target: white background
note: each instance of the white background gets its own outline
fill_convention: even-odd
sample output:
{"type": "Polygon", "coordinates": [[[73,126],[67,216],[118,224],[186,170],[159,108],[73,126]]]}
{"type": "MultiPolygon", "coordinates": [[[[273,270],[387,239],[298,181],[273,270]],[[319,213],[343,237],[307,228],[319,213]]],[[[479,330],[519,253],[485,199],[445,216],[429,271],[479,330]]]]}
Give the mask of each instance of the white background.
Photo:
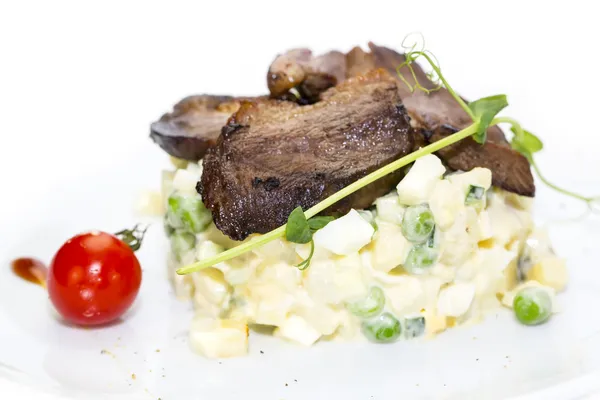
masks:
{"type": "Polygon", "coordinates": [[[388,1],[335,2],[323,1],[262,2],[252,1],[139,2],[127,1],[7,1],[0,3],[0,166],[1,182],[0,217],[11,215],[18,204],[39,207],[45,200],[37,196],[67,178],[88,174],[129,153],[125,150],[136,144],[157,152],[147,138],[149,124],[185,95],[200,93],[253,95],[266,93],[266,67],[277,53],[292,47],[308,46],[318,52],[330,49],[348,50],[355,45],[366,47],[367,40],[397,48],[407,33],[419,31],[425,35],[429,48],[439,57],[445,76],[468,99],[506,92],[511,105],[508,113],[546,140],[546,149],[539,159],[541,166],[562,162],[577,153],[580,175],[553,173],[553,179],[566,185],[578,181],[593,182],[597,190],[600,162],[596,151],[590,151],[600,135],[598,124],[600,83],[597,78],[600,30],[595,1],[388,1]]]}

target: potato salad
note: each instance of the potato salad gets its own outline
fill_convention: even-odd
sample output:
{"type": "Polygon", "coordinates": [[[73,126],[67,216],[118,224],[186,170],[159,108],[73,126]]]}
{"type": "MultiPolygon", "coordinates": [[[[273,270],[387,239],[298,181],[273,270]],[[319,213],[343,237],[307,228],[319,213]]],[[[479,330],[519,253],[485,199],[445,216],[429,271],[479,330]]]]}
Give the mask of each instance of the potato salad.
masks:
{"type": "Polygon", "coordinates": [[[165,228],[171,244],[168,266],[177,297],[193,300],[195,314],[190,329],[190,342],[194,350],[208,357],[228,357],[247,354],[249,329],[265,325],[278,337],[307,347],[321,340],[368,340],[377,344],[432,336],[452,327],[480,321],[486,313],[504,305],[515,309],[516,320],[531,325],[543,322],[556,310],[554,295],[565,288],[567,277],[564,260],[555,255],[545,233],[533,225],[530,208],[532,200],[491,187],[491,171],[483,168],[449,173],[437,156],[427,155],[416,161],[394,191],[377,199],[370,209],[349,211],[313,233],[313,245],[291,243],[282,238],[228,261],[188,275],[179,276],[174,271],[181,266],[210,257],[237,245],[217,229],[195,188],[202,171],[201,163],[179,164],[175,170],[163,172],[162,200],[165,208],[165,228]],[[296,266],[312,254],[310,264],[303,271],[296,266]]]}

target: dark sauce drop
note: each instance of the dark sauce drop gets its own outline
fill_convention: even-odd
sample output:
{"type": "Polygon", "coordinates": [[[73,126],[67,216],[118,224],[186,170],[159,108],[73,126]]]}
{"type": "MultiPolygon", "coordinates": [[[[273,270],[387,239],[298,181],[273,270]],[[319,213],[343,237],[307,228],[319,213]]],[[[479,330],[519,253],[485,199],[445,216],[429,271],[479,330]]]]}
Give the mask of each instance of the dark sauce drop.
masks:
{"type": "Polygon", "coordinates": [[[46,285],[47,268],[45,264],[38,260],[31,258],[18,258],[12,262],[12,270],[15,275],[26,281],[45,287],[46,285]]]}

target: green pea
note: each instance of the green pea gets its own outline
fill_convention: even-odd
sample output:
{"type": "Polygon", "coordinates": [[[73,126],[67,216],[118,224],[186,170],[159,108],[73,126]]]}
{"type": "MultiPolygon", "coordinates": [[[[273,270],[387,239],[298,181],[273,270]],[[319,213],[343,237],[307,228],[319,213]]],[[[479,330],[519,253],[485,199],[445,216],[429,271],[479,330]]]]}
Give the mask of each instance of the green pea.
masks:
{"type": "Polygon", "coordinates": [[[518,292],[513,301],[513,309],[518,320],[525,325],[537,325],[545,322],[551,317],[552,301],[548,292],[540,288],[535,287],[523,288],[518,292]]]}
{"type": "Polygon", "coordinates": [[[404,336],[407,338],[413,338],[421,336],[425,333],[425,328],[426,322],[424,316],[416,316],[414,317],[409,317],[404,320],[404,336]]]}
{"type": "Polygon", "coordinates": [[[211,222],[212,218],[211,213],[205,207],[199,195],[185,195],[175,192],[168,199],[167,218],[170,226],[176,229],[184,230],[193,233],[199,233],[205,230],[211,222]]]}
{"type": "Polygon", "coordinates": [[[406,209],[403,218],[401,228],[402,228],[402,232],[406,239],[414,243],[423,243],[430,237],[434,229],[435,225],[433,214],[427,205],[419,205],[417,206],[411,206],[406,209]]]}
{"type": "Polygon", "coordinates": [[[347,303],[347,309],[353,314],[359,317],[366,318],[372,317],[378,315],[383,309],[385,305],[385,296],[383,290],[378,287],[371,287],[366,298],[358,301],[347,303]]]}
{"type": "Polygon", "coordinates": [[[413,245],[403,265],[404,269],[408,272],[414,274],[419,274],[424,273],[426,269],[430,267],[436,263],[438,256],[438,251],[434,248],[432,248],[425,244],[413,245]]]}
{"type": "Polygon", "coordinates": [[[180,261],[183,254],[194,249],[196,242],[196,238],[193,234],[186,232],[179,231],[175,231],[170,237],[171,250],[176,258],[176,259],[180,261]]]}
{"type": "Polygon", "coordinates": [[[362,331],[366,338],[375,343],[390,343],[396,341],[400,337],[402,330],[399,320],[390,313],[386,312],[372,319],[364,321],[362,324],[362,331]]]}

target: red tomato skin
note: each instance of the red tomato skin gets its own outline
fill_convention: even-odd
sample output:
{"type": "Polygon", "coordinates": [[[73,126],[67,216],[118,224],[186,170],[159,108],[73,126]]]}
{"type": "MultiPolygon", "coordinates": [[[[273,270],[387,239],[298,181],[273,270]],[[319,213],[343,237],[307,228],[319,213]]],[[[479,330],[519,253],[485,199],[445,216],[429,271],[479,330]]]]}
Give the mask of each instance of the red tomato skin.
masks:
{"type": "Polygon", "coordinates": [[[89,326],[106,324],[117,319],[126,312],[135,300],[141,284],[141,269],[138,259],[128,245],[113,235],[105,232],[94,231],[77,235],[70,239],[58,250],[49,268],[47,285],[50,299],[57,311],[69,322],[79,325],[89,326]]]}

